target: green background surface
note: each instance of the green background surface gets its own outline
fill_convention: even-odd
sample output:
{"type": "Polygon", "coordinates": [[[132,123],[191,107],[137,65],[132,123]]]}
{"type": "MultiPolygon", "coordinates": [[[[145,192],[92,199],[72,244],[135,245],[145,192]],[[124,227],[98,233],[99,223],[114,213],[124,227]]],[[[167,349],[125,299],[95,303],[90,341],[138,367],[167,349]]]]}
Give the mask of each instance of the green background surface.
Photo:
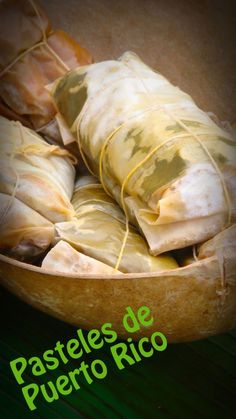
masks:
{"type": "MultiPolygon", "coordinates": [[[[45,350],[53,348],[58,340],[64,343],[75,336],[76,328],[54,319],[28,306],[0,287],[1,320],[0,333],[0,419],[17,418],[24,419],[36,417],[52,419],[67,418],[135,418],[152,418],[211,419],[236,418],[236,331],[192,343],[169,345],[165,352],[155,354],[152,358],[144,359],[140,362],[128,367],[121,371],[117,368],[110,354],[108,346],[104,349],[94,351],[83,359],[89,363],[96,358],[100,358],[107,364],[108,374],[104,380],[95,380],[90,386],[80,379],[81,390],[74,391],[68,396],[61,396],[59,400],[49,404],[38,398],[38,409],[32,412],[28,408],[9,366],[10,361],[20,356],[28,358],[35,355],[40,357],[45,350]]],[[[65,374],[78,367],[81,360],[70,360],[67,365],[60,364],[59,368],[40,377],[27,376],[28,383],[33,382],[40,384],[50,380],[54,381],[60,374],[65,374]]]]}

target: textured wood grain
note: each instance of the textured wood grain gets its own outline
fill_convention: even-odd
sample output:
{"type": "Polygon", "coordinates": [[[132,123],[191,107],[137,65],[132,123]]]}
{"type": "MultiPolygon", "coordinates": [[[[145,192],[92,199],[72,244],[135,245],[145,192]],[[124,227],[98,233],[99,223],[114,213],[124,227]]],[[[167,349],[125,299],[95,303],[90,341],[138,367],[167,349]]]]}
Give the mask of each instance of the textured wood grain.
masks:
{"type": "Polygon", "coordinates": [[[45,312],[74,325],[87,329],[102,327],[102,323],[111,322],[121,338],[129,336],[123,327],[122,320],[126,307],[130,306],[135,310],[144,305],[150,308],[155,321],[150,328],[142,328],[133,337],[149,336],[156,330],[162,331],[166,336],[169,342],[189,341],[206,337],[225,331],[236,326],[236,280],[235,276],[236,268],[236,261],[232,257],[225,261],[225,272],[224,283],[222,283],[220,265],[216,258],[212,257],[185,267],[158,273],[114,275],[105,277],[84,275],[83,276],[56,274],[0,256],[0,265],[3,285],[23,300],[45,312]]]}

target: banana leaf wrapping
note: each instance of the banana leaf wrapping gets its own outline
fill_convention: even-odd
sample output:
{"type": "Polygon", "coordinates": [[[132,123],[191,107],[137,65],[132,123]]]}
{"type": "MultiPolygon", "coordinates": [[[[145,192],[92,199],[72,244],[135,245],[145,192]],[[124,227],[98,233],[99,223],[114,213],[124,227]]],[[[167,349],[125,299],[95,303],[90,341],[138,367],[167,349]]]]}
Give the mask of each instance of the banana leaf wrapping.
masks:
{"type": "Polygon", "coordinates": [[[236,224],[233,225],[219,233],[215,236],[205,242],[191,248],[180,249],[179,251],[175,252],[175,256],[180,266],[187,266],[195,262],[215,256],[217,257],[222,274],[223,276],[226,269],[227,260],[230,260],[232,265],[234,263],[236,251],[236,224]]]}
{"type": "Polygon", "coordinates": [[[36,133],[30,129],[23,126],[20,122],[10,121],[0,116],[0,163],[1,167],[0,180],[0,250],[4,253],[21,260],[30,261],[36,260],[39,255],[43,254],[52,243],[54,238],[54,222],[73,219],[74,209],[70,202],[73,191],[75,172],[73,165],[74,159],[69,152],[57,146],[49,145],[36,133]]]}
{"type": "Polygon", "coordinates": [[[134,53],[126,53],[118,60],[106,61],[77,69],[70,72],[54,83],[51,91],[58,110],[63,117],[78,143],[85,162],[92,173],[98,177],[107,193],[114,197],[126,213],[130,221],[140,229],[148,241],[151,253],[155,255],[169,250],[182,248],[207,240],[231,224],[235,220],[236,204],[236,196],[235,192],[236,176],[235,138],[212,121],[208,115],[197,107],[192,98],[173,85],[161,75],[148,67],[134,53]]]}
{"type": "Polygon", "coordinates": [[[33,261],[40,255],[45,252],[52,242],[54,237],[54,225],[36,211],[14,197],[1,193],[0,194],[0,251],[14,258],[24,261],[33,261]]]}
{"type": "Polygon", "coordinates": [[[20,122],[10,121],[0,116],[0,163],[1,167],[0,180],[0,192],[15,197],[50,221],[54,222],[73,219],[74,213],[74,209],[70,202],[74,186],[75,170],[73,166],[74,157],[66,150],[54,145],[50,145],[37,134],[30,129],[22,126],[20,122]]]}
{"type": "Polygon", "coordinates": [[[0,113],[11,119],[19,120],[24,124],[41,132],[51,139],[57,142],[61,142],[61,135],[54,117],[56,112],[50,96],[45,86],[64,74],[68,70],[92,62],[91,55],[66,33],[60,30],[52,31],[50,21],[41,8],[31,0],[3,0],[0,5],[0,46],[1,50],[0,63],[0,113]]]}
{"type": "Polygon", "coordinates": [[[101,185],[97,183],[93,177],[84,176],[76,182],[72,203],[75,209],[76,217],[71,221],[59,223],[55,224],[56,234],[63,240],[69,243],[77,250],[106,264],[123,272],[149,272],[175,268],[179,267],[175,261],[170,255],[164,255],[156,257],[150,255],[147,244],[138,232],[131,226],[125,243],[124,238],[126,234],[126,221],[125,216],[115,201],[108,196],[104,191],[101,185]],[[125,244],[124,249],[121,248],[125,244]]]}
{"type": "Polygon", "coordinates": [[[107,275],[120,273],[118,271],[103,263],[95,259],[81,253],[76,250],[65,241],[61,240],[50,250],[44,259],[42,263],[42,268],[47,270],[60,272],[72,274],[107,274],[107,275]]]}
{"type": "Polygon", "coordinates": [[[219,233],[215,237],[200,245],[197,250],[198,255],[197,256],[199,260],[200,260],[214,256],[217,256],[220,261],[222,266],[224,265],[224,259],[235,258],[236,252],[236,223],[230,227],[219,233]]]}

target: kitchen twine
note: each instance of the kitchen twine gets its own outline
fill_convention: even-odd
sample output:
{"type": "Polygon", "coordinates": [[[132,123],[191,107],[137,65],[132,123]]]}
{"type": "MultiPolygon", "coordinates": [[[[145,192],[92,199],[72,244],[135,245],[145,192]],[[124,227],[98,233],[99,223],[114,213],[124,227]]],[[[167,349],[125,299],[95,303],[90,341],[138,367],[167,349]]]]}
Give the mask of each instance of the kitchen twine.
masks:
{"type": "MultiPolygon", "coordinates": [[[[40,31],[41,29],[43,40],[37,43],[20,54],[8,65],[0,72],[0,78],[6,74],[12,67],[26,55],[32,51],[42,46],[45,46],[54,58],[59,62],[66,72],[70,70],[70,69],[67,65],[56,52],[52,49],[48,43],[42,20],[38,9],[35,4],[33,0],[28,0],[28,1],[32,7],[35,13],[38,18],[39,26],[40,31]]],[[[42,126],[35,131],[40,132],[49,126],[53,123],[54,119],[52,119],[47,123],[42,126]]]]}
{"type": "MultiPolygon", "coordinates": [[[[187,136],[189,135],[197,141],[206,154],[219,177],[221,182],[225,198],[228,213],[225,228],[230,225],[232,216],[231,203],[229,194],[224,177],[217,163],[207,147],[203,143],[197,134],[196,134],[180,119],[175,116],[171,111],[167,110],[166,106],[157,104],[158,105],[146,108],[139,113],[129,118],[112,131],[107,137],[104,142],[101,150],[99,162],[99,177],[104,190],[111,196],[112,196],[105,184],[103,177],[103,165],[105,154],[109,144],[114,138],[116,133],[124,127],[131,120],[141,116],[146,113],[161,110],[163,111],[187,132],[187,136]]],[[[127,208],[125,202],[125,187],[127,183],[137,170],[141,167],[161,148],[174,139],[184,138],[186,134],[181,135],[175,135],[167,139],[157,146],[142,160],[130,171],[122,183],[121,188],[120,197],[121,205],[124,211],[126,219],[126,230],[115,268],[117,271],[123,256],[129,232],[129,217],[127,208]]],[[[84,162],[91,174],[95,175],[90,167],[82,147],[79,131],[79,128],[82,118],[78,118],[76,129],[77,134],[79,149],[84,162]]],[[[222,290],[224,290],[226,285],[225,276],[225,271],[220,260],[219,259],[220,266],[221,282],[222,290]]],[[[124,63],[134,74],[136,78],[138,78],[146,91],[147,95],[151,94],[141,77],[126,63],[124,63]]],[[[197,259],[196,250],[195,247],[193,250],[195,259],[197,259]]],[[[223,293],[220,290],[220,295],[223,293]]]]}

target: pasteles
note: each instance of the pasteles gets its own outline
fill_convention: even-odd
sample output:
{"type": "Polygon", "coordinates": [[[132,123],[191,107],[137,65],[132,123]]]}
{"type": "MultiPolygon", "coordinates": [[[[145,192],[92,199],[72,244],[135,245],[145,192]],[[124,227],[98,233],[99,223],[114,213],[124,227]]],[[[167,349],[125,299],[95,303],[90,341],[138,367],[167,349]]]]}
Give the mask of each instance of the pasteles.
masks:
{"type": "Polygon", "coordinates": [[[25,127],[19,122],[10,121],[0,116],[0,163],[1,167],[0,180],[0,192],[14,196],[33,209],[50,221],[55,222],[72,219],[74,211],[70,201],[73,191],[74,186],[75,170],[73,166],[74,161],[74,157],[66,150],[54,145],[50,145],[45,141],[36,133],[25,127]]]}
{"type": "Polygon", "coordinates": [[[77,141],[82,155],[91,173],[97,176],[108,194],[114,198],[124,210],[129,220],[138,227],[147,240],[152,254],[156,255],[166,251],[190,246],[204,241],[212,237],[231,224],[235,220],[236,206],[236,142],[232,135],[214,123],[208,115],[197,107],[191,97],[173,85],[161,75],[148,67],[134,53],[126,53],[118,60],[106,61],[75,69],[56,81],[52,87],[52,92],[56,106],[77,141]]]}
{"type": "Polygon", "coordinates": [[[61,136],[55,116],[56,111],[51,98],[45,86],[64,74],[69,70],[78,66],[88,64],[93,60],[90,53],[82,47],[64,31],[58,30],[52,31],[50,21],[42,9],[38,6],[34,0],[3,0],[0,4],[0,24],[1,28],[0,39],[1,52],[0,63],[0,113],[10,119],[20,120],[23,124],[35,129],[48,137],[55,142],[61,142],[61,136]]]}
{"type": "Polygon", "coordinates": [[[107,265],[95,259],[85,255],[79,252],[67,243],[61,240],[50,250],[44,259],[42,263],[42,268],[49,270],[54,271],[73,274],[114,274],[120,273],[119,272],[107,265]]]}
{"type": "Polygon", "coordinates": [[[127,237],[126,220],[124,214],[114,200],[109,197],[104,191],[101,185],[92,177],[84,176],[77,181],[72,200],[75,212],[75,218],[70,221],[55,224],[56,233],[62,240],[66,241],[79,251],[106,264],[123,272],[150,272],[176,268],[178,267],[177,262],[169,255],[162,255],[158,257],[151,256],[146,242],[136,229],[130,226],[127,237]]]}
{"type": "Polygon", "coordinates": [[[14,258],[24,261],[33,261],[41,254],[45,252],[52,242],[54,237],[54,225],[34,210],[20,201],[15,197],[0,193],[0,251],[14,258]]]}

